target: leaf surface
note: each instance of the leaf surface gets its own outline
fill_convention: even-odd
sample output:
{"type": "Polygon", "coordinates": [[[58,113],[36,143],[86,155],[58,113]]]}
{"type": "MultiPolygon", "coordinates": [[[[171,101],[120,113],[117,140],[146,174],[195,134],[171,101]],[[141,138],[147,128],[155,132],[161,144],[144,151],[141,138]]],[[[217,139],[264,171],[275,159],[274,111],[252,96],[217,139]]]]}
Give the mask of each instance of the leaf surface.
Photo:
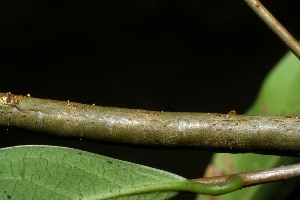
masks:
{"type": "Polygon", "coordinates": [[[5,148],[0,150],[0,199],[48,199],[73,199],[80,200],[87,199],[91,200],[98,199],[154,199],[152,200],[169,199],[178,193],[173,191],[168,191],[169,183],[172,187],[178,183],[184,182],[185,179],[176,175],[167,172],[131,163],[110,158],[83,151],[68,148],[48,146],[20,146],[18,147],[5,148]]]}

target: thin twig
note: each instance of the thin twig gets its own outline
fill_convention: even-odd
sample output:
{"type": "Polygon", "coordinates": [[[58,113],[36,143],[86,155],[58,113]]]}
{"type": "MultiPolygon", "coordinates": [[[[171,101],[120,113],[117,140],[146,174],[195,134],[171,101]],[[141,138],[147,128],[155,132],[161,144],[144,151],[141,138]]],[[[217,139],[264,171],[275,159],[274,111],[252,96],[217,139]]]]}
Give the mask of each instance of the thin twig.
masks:
{"type": "Polygon", "coordinates": [[[143,145],[152,145],[174,147],[187,147],[213,151],[242,152],[255,152],[273,154],[298,155],[300,152],[300,120],[298,117],[282,116],[254,116],[238,115],[231,113],[227,114],[211,113],[194,113],[164,112],[119,108],[103,107],[76,103],[34,98],[30,97],[13,95],[9,93],[0,93],[0,125],[8,126],[12,126],[50,133],[60,136],[79,137],[83,137],[106,141],[130,144],[143,145]]]}
{"type": "Polygon", "coordinates": [[[239,176],[243,181],[244,182],[243,187],[245,187],[266,183],[274,182],[295,178],[300,177],[300,164],[292,164],[294,165],[283,166],[276,168],[261,171],[246,173],[242,173],[229,175],[213,177],[208,177],[196,179],[193,179],[193,181],[206,184],[218,184],[227,183],[231,178],[235,176],[239,176]]]}
{"type": "Polygon", "coordinates": [[[300,45],[299,43],[287,30],[269,11],[265,8],[259,0],[245,0],[246,2],[257,15],[272,29],[275,34],[277,34],[288,47],[295,55],[299,60],[300,58],[300,45]]]}

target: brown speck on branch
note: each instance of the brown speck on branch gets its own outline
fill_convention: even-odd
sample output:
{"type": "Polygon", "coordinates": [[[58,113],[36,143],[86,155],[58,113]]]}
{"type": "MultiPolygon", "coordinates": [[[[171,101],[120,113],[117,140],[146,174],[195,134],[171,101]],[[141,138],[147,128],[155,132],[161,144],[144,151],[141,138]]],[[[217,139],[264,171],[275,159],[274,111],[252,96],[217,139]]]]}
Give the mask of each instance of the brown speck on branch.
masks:
{"type": "Polygon", "coordinates": [[[10,105],[15,105],[19,104],[19,100],[18,100],[17,96],[14,95],[9,92],[5,93],[1,95],[1,100],[3,104],[10,105]]]}

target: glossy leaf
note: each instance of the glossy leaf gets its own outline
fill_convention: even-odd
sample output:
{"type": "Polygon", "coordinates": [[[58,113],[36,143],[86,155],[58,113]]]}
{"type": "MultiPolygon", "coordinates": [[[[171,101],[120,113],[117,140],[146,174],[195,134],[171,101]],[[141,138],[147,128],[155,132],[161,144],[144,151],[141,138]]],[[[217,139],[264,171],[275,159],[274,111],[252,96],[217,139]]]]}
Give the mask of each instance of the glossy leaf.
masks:
{"type": "MultiPolygon", "coordinates": [[[[291,53],[287,53],[282,59],[274,68],[266,78],[255,102],[252,107],[248,110],[247,114],[254,115],[288,115],[295,116],[300,114],[300,94],[299,90],[300,86],[300,61],[291,53]]],[[[272,156],[253,154],[225,154],[219,153],[214,155],[212,166],[214,166],[215,170],[223,174],[236,173],[240,172],[261,170],[283,165],[291,164],[299,162],[299,158],[272,156]]],[[[293,188],[295,184],[294,182],[289,182],[285,181],[285,182],[266,184],[247,188],[218,197],[219,200],[224,200],[241,199],[245,200],[249,199],[285,199],[288,194],[293,188]]],[[[209,199],[209,196],[200,195],[199,200],[209,199]]]]}

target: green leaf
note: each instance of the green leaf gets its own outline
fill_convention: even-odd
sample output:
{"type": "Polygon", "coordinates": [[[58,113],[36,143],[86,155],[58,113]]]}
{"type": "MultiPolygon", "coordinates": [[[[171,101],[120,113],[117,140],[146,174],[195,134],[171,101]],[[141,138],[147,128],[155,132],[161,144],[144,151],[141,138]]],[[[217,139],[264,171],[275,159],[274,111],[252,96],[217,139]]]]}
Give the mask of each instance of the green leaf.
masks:
{"type": "Polygon", "coordinates": [[[270,73],[267,77],[263,84],[258,96],[253,106],[249,109],[247,113],[251,115],[300,115],[300,94],[299,90],[300,86],[300,62],[292,53],[288,53],[288,54],[284,56],[270,73]]]}
{"type": "Polygon", "coordinates": [[[240,177],[236,176],[227,182],[220,184],[208,184],[198,183],[167,172],[143,166],[98,155],[74,149],[50,146],[20,146],[15,147],[0,149],[0,195],[1,199],[75,199],[79,200],[84,199],[94,200],[95,199],[134,199],[157,200],[168,199],[176,195],[178,191],[182,191],[209,194],[221,194],[230,192],[238,189],[244,184],[240,177]]]}
{"type": "MultiPolygon", "coordinates": [[[[300,115],[300,94],[299,90],[300,86],[300,61],[291,53],[287,53],[269,74],[265,80],[255,102],[252,107],[248,110],[247,114],[254,115],[300,115]]],[[[267,169],[277,166],[291,164],[299,162],[299,158],[250,154],[223,154],[219,153],[214,155],[212,165],[219,170],[219,172],[228,174],[231,173],[236,173],[248,171],[253,171],[267,169]]],[[[288,194],[295,186],[294,182],[285,181],[283,182],[266,184],[247,188],[224,195],[220,196],[219,200],[241,199],[245,200],[256,199],[285,199],[288,194]]],[[[200,200],[209,199],[209,197],[201,195],[198,199],[200,200]]]]}
{"type": "Polygon", "coordinates": [[[67,148],[48,146],[22,146],[18,147],[0,149],[0,199],[48,199],[78,199],[158,199],[167,199],[177,194],[177,192],[171,191],[167,191],[169,186],[174,189],[174,184],[181,183],[185,181],[185,179],[176,175],[147,167],[102,156],[78,150],[67,148]],[[166,191],[160,192],[165,189],[166,191]]]}

